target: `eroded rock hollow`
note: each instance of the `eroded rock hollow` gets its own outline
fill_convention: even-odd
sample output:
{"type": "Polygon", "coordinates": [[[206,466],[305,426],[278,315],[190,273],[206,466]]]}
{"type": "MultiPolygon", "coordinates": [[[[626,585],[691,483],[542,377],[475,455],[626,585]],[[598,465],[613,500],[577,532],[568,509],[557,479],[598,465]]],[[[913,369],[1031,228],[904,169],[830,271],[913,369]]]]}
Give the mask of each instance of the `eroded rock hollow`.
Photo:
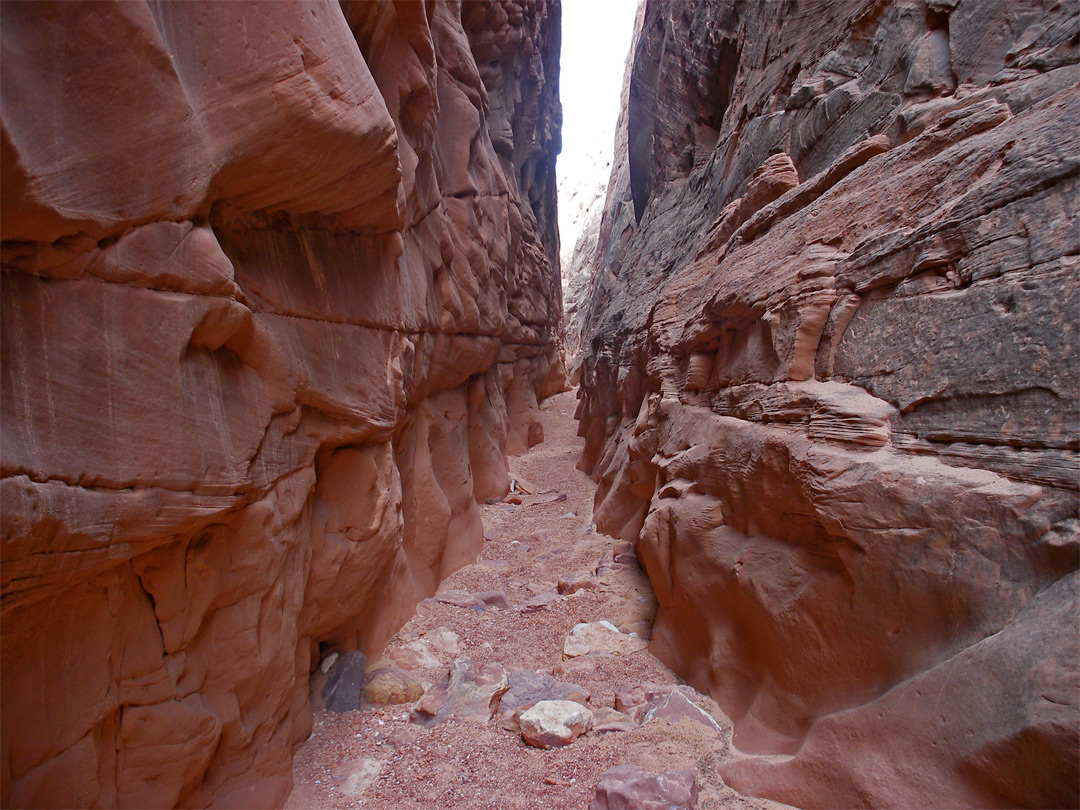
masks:
{"type": "Polygon", "coordinates": [[[941,0],[760,2],[645,0],[639,17],[585,327],[580,414],[587,447],[582,463],[598,479],[596,518],[599,528],[636,543],[660,603],[652,650],[731,714],[739,756],[720,770],[736,789],[806,807],[1078,806],[1078,741],[1078,314],[1078,7],[1048,0],[941,0]]]}
{"type": "Polygon", "coordinates": [[[291,751],[309,733],[308,675],[326,649],[377,651],[442,577],[474,557],[483,540],[477,502],[507,491],[506,456],[541,440],[536,400],[564,387],[556,341],[561,315],[553,172],[561,118],[558,97],[559,2],[422,2],[9,3],[2,8],[2,511],[2,798],[4,806],[280,806],[289,792],[291,751]]]}

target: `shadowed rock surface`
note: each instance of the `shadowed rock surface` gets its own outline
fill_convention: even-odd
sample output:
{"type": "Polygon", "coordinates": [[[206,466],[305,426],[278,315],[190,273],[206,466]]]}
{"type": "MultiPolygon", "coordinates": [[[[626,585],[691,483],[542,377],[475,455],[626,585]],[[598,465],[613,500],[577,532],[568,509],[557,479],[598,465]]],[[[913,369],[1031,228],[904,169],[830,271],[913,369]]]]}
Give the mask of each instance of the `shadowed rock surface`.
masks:
{"type": "Polygon", "coordinates": [[[735,789],[801,806],[1078,806],[1078,455],[1080,388],[1076,133],[1080,130],[1077,6],[1047,1],[921,0],[786,3],[646,0],[635,39],[616,158],[601,227],[583,348],[581,418],[586,447],[580,463],[598,482],[595,517],[600,529],[634,543],[660,602],[651,650],[731,715],[739,757],[720,771],[735,789]]]}
{"type": "Polygon", "coordinates": [[[291,787],[291,752],[310,733],[309,676],[327,651],[358,649],[373,657],[443,577],[475,558],[484,541],[477,502],[507,491],[507,457],[541,438],[536,400],[564,386],[555,340],[561,316],[554,174],[561,116],[558,100],[559,3],[505,1],[429,3],[5,3],[2,30],[2,508],[3,806],[281,806],[291,787]]]}

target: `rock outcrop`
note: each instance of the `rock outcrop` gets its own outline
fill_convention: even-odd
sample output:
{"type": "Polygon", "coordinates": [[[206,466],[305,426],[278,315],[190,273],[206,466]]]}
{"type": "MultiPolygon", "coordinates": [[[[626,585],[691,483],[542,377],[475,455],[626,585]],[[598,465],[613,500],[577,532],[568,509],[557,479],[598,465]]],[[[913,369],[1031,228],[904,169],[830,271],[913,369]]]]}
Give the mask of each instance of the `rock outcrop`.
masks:
{"type": "Polygon", "coordinates": [[[541,439],[536,400],[563,387],[555,336],[561,319],[554,172],[561,116],[558,100],[559,1],[343,3],[10,3],[2,9],[2,513],[2,801],[5,806],[280,806],[290,792],[292,750],[310,732],[309,677],[326,651],[358,649],[373,656],[443,576],[475,557],[484,542],[477,501],[507,492],[506,456],[541,439]]]}
{"type": "Polygon", "coordinates": [[[739,790],[802,806],[1078,806],[1080,660],[1077,593],[1080,280],[1078,273],[1078,8],[1049,0],[859,0],[797,3],[647,0],[635,39],[621,141],[601,228],[587,327],[579,412],[587,445],[580,464],[597,478],[596,522],[604,531],[635,542],[660,603],[651,649],[732,716],[739,758],[721,767],[724,779],[739,790]]]}

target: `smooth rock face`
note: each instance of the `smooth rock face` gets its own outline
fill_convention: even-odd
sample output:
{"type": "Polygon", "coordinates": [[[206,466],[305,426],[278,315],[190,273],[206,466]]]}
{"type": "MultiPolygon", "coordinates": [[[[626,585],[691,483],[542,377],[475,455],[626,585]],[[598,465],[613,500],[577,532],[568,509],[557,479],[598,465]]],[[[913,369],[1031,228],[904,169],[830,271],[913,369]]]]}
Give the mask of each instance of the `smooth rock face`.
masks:
{"type": "Polygon", "coordinates": [[[1080,434],[1080,267],[1077,256],[1080,104],[1076,5],[1026,0],[800,2],[779,15],[771,2],[649,0],[644,5],[630,65],[620,143],[601,228],[583,347],[581,419],[587,447],[580,464],[599,481],[594,519],[602,530],[634,544],[660,601],[651,649],[696,688],[711,695],[735,722],[734,746],[748,756],[721,769],[734,788],[801,806],[1078,806],[1080,635],[1075,579],[1080,557],[1077,438],[1080,434]]]}
{"type": "Polygon", "coordinates": [[[590,810],[694,810],[697,798],[696,772],[688,769],[653,774],[635,765],[622,765],[610,769],[602,774],[590,805],[590,810]]]}
{"type": "Polygon", "coordinates": [[[292,749],[310,733],[309,675],[329,650],[379,653],[385,641],[448,573],[475,557],[483,543],[478,501],[508,491],[506,455],[538,440],[537,399],[563,387],[555,335],[561,317],[553,165],[559,142],[558,3],[338,3],[42,3],[5,5],[0,35],[3,280],[0,319],[0,416],[2,420],[2,757],[0,799],[4,806],[279,806],[290,791],[292,749]]]}
{"type": "Polygon", "coordinates": [[[530,746],[546,749],[561,747],[569,744],[591,729],[593,722],[593,716],[590,710],[577,702],[569,700],[542,700],[518,714],[517,718],[523,740],[530,746]]]}

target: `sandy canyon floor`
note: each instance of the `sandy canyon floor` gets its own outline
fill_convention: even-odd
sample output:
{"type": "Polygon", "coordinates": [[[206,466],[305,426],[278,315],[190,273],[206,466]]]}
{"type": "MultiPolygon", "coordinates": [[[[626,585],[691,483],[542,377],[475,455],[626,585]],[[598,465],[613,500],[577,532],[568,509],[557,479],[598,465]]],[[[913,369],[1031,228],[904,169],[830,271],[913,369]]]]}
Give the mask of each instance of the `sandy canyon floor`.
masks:
{"type": "MultiPolygon", "coordinates": [[[[564,661],[564,641],[575,624],[607,620],[625,633],[648,637],[656,601],[638,565],[613,563],[613,540],[596,532],[590,523],[594,484],[574,466],[583,442],[576,436],[573,392],[546,399],[541,408],[546,440],[523,456],[511,459],[511,475],[532,490],[519,504],[501,502],[483,506],[486,543],[480,559],[442,582],[440,594],[504,591],[513,609],[476,609],[428,599],[389,644],[383,662],[369,662],[369,671],[385,663],[408,669],[426,687],[444,678],[455,657],[502,665],[509,672],[525,670],[549,674],[588,690],[590,709],[612,708],[619,684],[651,683],[678,684],[676,675],[644,649],[624,655],[593,654],[564,661]],[[547,607],[524,613],[517,608],[540,594],[557,592],[560,580],[587,586],[551,599],[547,607]]],[[[590,732],[565,747],[544,750],[526,745],[520,734],[500,728],[497,717],[487,722],[449,720],[427,728],[410,721],[411,702],[337,714],[317,710],[311,737],[300,747],[294,761],[294,789],[286,808],[364,808],[372,810],[407,810],[412,808],[530,810],[541,808],[588,808],[600,775],[613,766],[631,764],[652,771],[694,768],[699,789],[698,808],[778,808],[784,805],[741,796],[722,783],[715,765],[729,754],[730,722],[711,699],[693,692],[694,703],[718,721],[720,732],[693,720],[654,719],[625,731],[590,732]]]]}

